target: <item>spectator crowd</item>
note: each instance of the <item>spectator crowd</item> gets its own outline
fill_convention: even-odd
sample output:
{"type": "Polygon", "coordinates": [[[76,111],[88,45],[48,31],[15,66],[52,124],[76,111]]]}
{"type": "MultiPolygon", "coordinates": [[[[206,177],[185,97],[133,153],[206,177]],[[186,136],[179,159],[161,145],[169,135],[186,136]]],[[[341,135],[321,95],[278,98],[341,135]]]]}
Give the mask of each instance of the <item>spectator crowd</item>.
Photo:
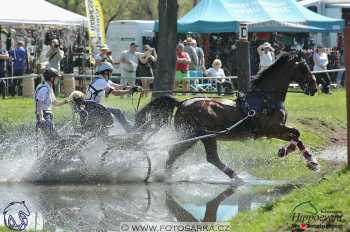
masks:
{"type": "MultiPolygon", "coordinates": [[[[227,70],[219,56],[208,59],[203,50],[197,43],[196,39],[188,36],[186,39],[178,43],[176,47],[176,72],[174,85],[176,90],[181,90],[185,92],[192,91],[217,91],[218,95],[222,95],[226,92],[231,92],[235,85],[235,81],[226,77],[227,70]],[[206,68],[206,65],[211,61],[211,67],[206,68]]],[[[111,51],[107,45],[102,46],[94,57],[95,63],[95,70],[97,74],[101,66],[105,61],[116,67],[118,65],[120,74],[120,84],[124,86],[131,86],[140,85],[146,90],[151,89],[154,76],[156,72],[158,60],[157,50],[146,43],[141,50],[136,43],[130,43],[129,47],[121,53],[120,57],[113,59],[111,51]]],[[[27,52],[23,41],[18,41],[15,47],[7,51],[3,46],[3,42],[0,41],[0,91],[4,99],[7,87],[11,96],[16,94],[21,95],[21,79],[15,79],[10,82],[1,79],[7,76],[23,76],[26,72],[28,61],[27,52]]],[[[304,57],[313,71],[324,71],[330,69],[335,69],[343,67],[343,55],[337,48],[329,49],[317,47],[315,49],[303,50],[302,51],[304,57]]],[[[279,50],[275,48],[267,41],[260,44],[255,51],[258,56],[259,65],[258,70],[259,73],[269,67],[278,57],[279,50]]],[[[60,41],[52,38],[50,47],[46,54],[47,61],[47,67],[56,69],[60,74],[61,70],[61,62],[66,55],[60,45],[60,41]]],[[[330,89],[331,83],[335,83],[339,86],[344,84],[344,72],[337,73],[320,73],[315,75],[319,84],[322,86],[321,90],[325,93],[330,93],[330,89]]],[[[235,73],[229,73],[230,76],[235,73]]],[[[147,95],[147,91],[143,94],[147,95]]]]}

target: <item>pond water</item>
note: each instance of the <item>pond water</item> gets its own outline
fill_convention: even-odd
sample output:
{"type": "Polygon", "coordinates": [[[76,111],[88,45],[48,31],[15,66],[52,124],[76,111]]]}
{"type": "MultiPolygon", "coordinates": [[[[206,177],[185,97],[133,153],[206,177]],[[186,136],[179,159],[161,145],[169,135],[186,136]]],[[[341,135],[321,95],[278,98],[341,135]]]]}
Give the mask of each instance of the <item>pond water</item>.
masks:
{"type": "Polygon", "coordinates": [[[30,213],[28,220],[28,227],[32,229],[55,231],[77,231],[118,230],[120,222],[207,222],[225,222],[235,217],[239,212],[255,209],[279,197],[289,190],[270,186],[244,185],[235,187],[219,184],[169,183],[159,183],[143,184],[139,183],[115,185],[37,185],[21,183],[2,183],[0,187],[0,212],[11,202],[18,201],[24,201],[30,213]]]}
{"type": "MultiPolygon", "coordinates": [[[[206,162],[204,157],[194,153],[192,158],[178,162],[170,176],[164,170],[166,155],[162,150],[150,155],[152,162],[152,171],[150,182],[146,185],[143,181],[147,172],[147,164],[142,153],[118,152],[113,152],[106,158],[107,164],[101,165],[96,152],[103,148],[103,144],[86,149],[83,153],[85,163],[73,162],[74,157],[64,160],[58,166],[55,162],[48,165],[36,165],[42,156],[41,145],[37,146],[35,136],[27,136],[14,139],[6,139],[0,142],[0,214],[12,202],[24,202],[30,213],[28,220],[28,228],[32,229],[54,231],[117,231],[121,222],[225,222],[233,218],[240,212],[256,209],[288,192],[292,188],[283,181],[260,180],[246,173],[240,173],[246,183],[235,187],[220,171],[206,162]],[[38,179],[34,172],[38,167],[46,171],[45,184],[34,184],[38,179]],[[48,181],[47,176],[59,177],[59,181],[48,181]],[[78,181],[84,177],[84,181],[78,181]]],[[[161,135],[156,140],[169,139],[161,135]]],[[[0,225],[4,225],[4,220],[0,217],[0,225]]]]}

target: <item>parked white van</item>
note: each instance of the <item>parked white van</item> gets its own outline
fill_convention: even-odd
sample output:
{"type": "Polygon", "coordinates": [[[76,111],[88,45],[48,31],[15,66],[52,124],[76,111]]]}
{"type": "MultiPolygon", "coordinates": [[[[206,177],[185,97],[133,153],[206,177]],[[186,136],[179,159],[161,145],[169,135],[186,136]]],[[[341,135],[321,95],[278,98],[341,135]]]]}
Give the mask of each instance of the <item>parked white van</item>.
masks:
{"type": "Polygon", "coordinates": [[[141,51],[144,44],[148,44],[154,47],[155,36],[154,31],[154,26],[155,20],[118,20],[116,21],[111,21],[108,27],[107,32],[106,38],[107,44],[112,52],[112,56],[115,61],[119,61],[120,56],[122,51],[127,50],[131,42],[135,42],[139,46],[141,51]]]}
{"type": "MultiPolygon", "coordinates": [[[[322,15],[338,19],[344,19],[347,26],[350,22],[350,0],[303,0],[299,3],[310,10],[322,15]]],[[[316,45],[322,45],[326,47],[336,47],[338,44],[338,33],[319,33],[311,35],[314,40],[316,45]]]]}

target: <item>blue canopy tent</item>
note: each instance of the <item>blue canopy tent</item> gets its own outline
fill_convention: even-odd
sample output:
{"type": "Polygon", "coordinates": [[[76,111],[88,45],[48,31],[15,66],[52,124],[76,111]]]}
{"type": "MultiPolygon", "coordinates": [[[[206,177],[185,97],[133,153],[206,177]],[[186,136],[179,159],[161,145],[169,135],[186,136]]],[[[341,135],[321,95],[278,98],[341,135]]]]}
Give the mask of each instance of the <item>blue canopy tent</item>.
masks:
{"type": "MultiPolygon", "coordinates": [[[[343,20],[326,17],[313,12],[304,7],[294,0],[201,0],[197,5],[178,21],[178,32],[210,33],[229,32],[238,32],[240,23],[247,23],[250,32],[337,32],[342,30],[344,26],[343,20]]],[[[156,23],[156,30],[158,30],[158,23],[156,23]]]]}

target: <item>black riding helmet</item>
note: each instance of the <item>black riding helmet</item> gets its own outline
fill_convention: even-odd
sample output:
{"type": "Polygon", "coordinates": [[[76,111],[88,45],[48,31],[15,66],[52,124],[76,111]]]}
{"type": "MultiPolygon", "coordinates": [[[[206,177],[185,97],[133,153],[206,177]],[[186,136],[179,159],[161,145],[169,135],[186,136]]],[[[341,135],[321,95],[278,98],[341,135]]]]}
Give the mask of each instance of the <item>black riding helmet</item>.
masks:
{"type": "Polygon", "coordinates": [[[46,81],[50,81],[52,77],[53,78],[54,78],[58,77],[59,73],[57,69],[53,68],[49,67],[51,68],[46,68],[43,73],[44,80],[46,81]]]}

